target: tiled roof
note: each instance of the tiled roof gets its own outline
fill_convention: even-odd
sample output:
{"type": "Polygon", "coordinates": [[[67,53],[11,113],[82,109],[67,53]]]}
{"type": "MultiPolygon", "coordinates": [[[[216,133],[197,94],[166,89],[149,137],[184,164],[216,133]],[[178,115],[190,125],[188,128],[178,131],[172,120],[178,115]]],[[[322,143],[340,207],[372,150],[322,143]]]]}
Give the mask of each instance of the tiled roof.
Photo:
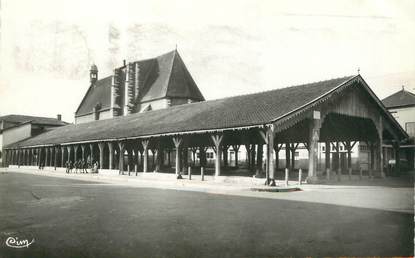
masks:
{"type": "Polygon", "coordinates": [[[403,89],[389,96],[382,100],[383,104],[388,108],[406,106],[410,106],[415,105],[415,94],[412,93],[403,89]]]}
{"type": "Polygon", "coordinates": [[[17,146],[30,146],[110,139],[118,139],[171,133],[232,128],[266,124],[276,120],[280,117],[318,99],[327,93],[353,78],[352,76],[274,90],[264,92],[221,99],[181,105],[168,108],[109,119],[80,124],[68,125],[40,135],[19,143],[17,146]]]}
{"type": "Polygon", "coordinates": [[[30,116],[23,115],[9,114],[11,115],[2,116],[0,117],[0,121],[3,121],[15,124],[19,124],[24,123],[31,121],[34,124],[46,125],[57,126],[61,126],[69,124],[67,123],[59,120],[55,118],[44,117],[30,116]]]}
{"type": "MultiPolygon", "coordinates": [[[[202,101],[204,98],[182,60],[177,50],[175,50],[159,56],[155,58],[133,62],[139,64],[140,70],[140,84],[143,85],[137,102],[144,102],[167,97],[173,98],[177,97],[202,101]]],[[[110,107],[111,95],[111,76],[98,80],[95,84],[90,86],[85,96],[77,110],[76,115],[83,115],[92,112],[97,103],[101,103],[101,110],[110,107]]],[[[123,77],[125,77],[125,67],[120,67],[123,77]]],[[[125,78],[123,78],[121,83],[123,84],[125,78]]]]}
{"type": "Polygon", "coordinates": [[[92,112],[94,107],[99,103],[100,103],[102,109],[110,108],[111,94],[111,88],[112,78],[113,77],[109,76],[96,81],[95,85],[90,86],[76,113],[77,114],[86,114],[92,112]]]}

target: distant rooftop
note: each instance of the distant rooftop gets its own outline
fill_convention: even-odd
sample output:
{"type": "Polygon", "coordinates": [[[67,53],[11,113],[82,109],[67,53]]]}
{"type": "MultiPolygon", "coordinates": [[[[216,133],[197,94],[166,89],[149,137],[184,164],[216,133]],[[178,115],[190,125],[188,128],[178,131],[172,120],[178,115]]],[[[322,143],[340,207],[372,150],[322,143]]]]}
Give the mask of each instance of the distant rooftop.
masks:
{"type": "Polygon", "coordinates": [[[415,94],[412,93],[402,88],[403,89],[389,96],[382,100],[383,104],[388,108],[399,107],[411,106],[415,106],[415,94]]]}
{"type": "MultiPolygon", "coordinates": [[[[61,126],[66,125],[69,123],[56,119],[58,118],[44,117],[33,116],[21,115],[11,114],[9,115],[1,116],[0,118],[0,122],[3,121],[13,124],[20,124],[30,122],[34,124],[44,125],[55,126],[61,126]]],[[[8,127],[6,127],[2,129],[6,129],[8,127]]]]}

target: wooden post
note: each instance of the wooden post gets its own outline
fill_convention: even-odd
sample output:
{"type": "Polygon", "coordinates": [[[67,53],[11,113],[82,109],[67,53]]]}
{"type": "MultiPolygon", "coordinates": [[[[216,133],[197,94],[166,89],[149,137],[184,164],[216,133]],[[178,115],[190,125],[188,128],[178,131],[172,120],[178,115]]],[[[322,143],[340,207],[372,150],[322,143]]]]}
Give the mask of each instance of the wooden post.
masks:
{"type": "MultiPolygon", "coordinates": [[[[62,146],[61,149],[61,167],[65,167],[65,162],[64,157],[65,151],[65,147],[62,146]]],[[[39,157],[39,154],[38,155],[39,157]]],[[[39,164],[39,161],[38,162],[39,164]]]]}
{"type": "Polygon", "coordinates": [[[310,122],[309,141],[309,157],[308,176],[307,181],[309,182],[313,182],[317,177],[317,169],[318,155],[317,157],[318,151],[318,143],[320,136],[320,125],[321,127],[320,118],[320,112],[318,111],[313,111],[313,118],[310,122]]]}
{"type": "Polygon", "coordinates": [[[340,149],[339,142],[336,142],[336,148],[337,170],[338,181],[341,181],[341,166],[340,153],[340,149]]]}
{"type": "Polygon", "coordinates": [[[261,144],[258,144],[257,155],[257,174],[259,175],[263,170],[263,144],[259,143],[261,144]]]}
{"type": "Polygon", "coordinates": [[[78,152],[78,148],[79,146],[78,145],[74,145],[74,164],[77,160],[78,152]]]}
{"type": "Polygon", "coordinates": [[[238,167],[238,157],[239,159],[238,154],[240,147],[240,145],[232,145],[235,155],[235,167],[238,167]]]}
{"type": "Polygon", "coordinates": [[[285,186],[288,186],[289,174],[289,169],[287,168],[285,168],[285,186]]]}
{"type": "Polygon", "coordinates": [[[215,176],[220,176],[220,168],[221,150],[221,146],[223,139],[223,134],[214,134],[210,136],[216,148],[216,152],[215,169],[215,176]]]}
{"type": "Polygon", "coordinates": [[[251,151],[251,163],[250,161],[251,171],[255,172],[254,171],[256,166],[256,145],[254,144],[252,144],[251,151]]]}
{"type": "Polygon", "coordinates": [[[57,166],[58,160],[58,147],[54,147],[54,169],[55,171],[57,166]]]}
{"type": "Polygon", "coordinates": [[[125,150],[125,146],[124,142],[118,142],[119,152],[119,174],[124,174],[124,158],[125,150]]]}
{"type": "Polygon", "coordinates": [[[93,164],[95,160],[94,159],[94,151],[92,150],[94,150],[92,142],[90,145],[89,143],[90,153],[90,158],[92,159],[90,159],[93,164]]]}
{"type": "Polygon", "coordinates": [[[204,167],[202,167],[200,168],[201,172],[201,181],[204,181],[204,167]]]}
{"type": "Polygon", "coordinates": [[[303,169],[299,168],[298,177],[298,184],[301,185],[302,183],[302,170],[303,169]]]}
{"type": "Polygon", "coordinates": [[[285,167],[289,169],[290,167],[290,145],[287,141],[285,144],[286,163],[286,166],[285,167]]]}
{"type": "MultiPolygon", "coordinates": [[[[42,163],[43,156],[42,153],[43,152],[41,147],[40,149],[39,147],[39,152],[38,156],[39,162],[39,168],[41,167],[42,163]]],[[[18,162],[17,162],[19,166],[19,155],[17,155],[18,162]]]]}
{"type": "Polygon", "coordinates": [[[143,149],[143,156],[144,154],[143,161],[143,171],[144,173],[148,172],[148,152],[149,140],[142,140],[141,142],[143,149]]]}
{"type": "Polygon", "coordinates": [[[227,145],[223,145],[222,148],[223,160],[223,164],[225,168],[228,167],[228,152],[229,146],[227,145]]]}
{"type": "Polygon", "coordinates": [[[269,184],[270,186],[274,186],[276,185],[275,180],[275,175],[274,156],[274,144],[275,136],[274,129],[274,125],[271,125],[267,130],[267,135],[268,143],[267,141],[268,151],[268,166],[269,174],[268,172],[269,178],[269,184]]]}
{"type": "Polygon", "coordinates": [[[294,142],[291,146],[291,171],[294,171],[295,169],[295,153],[297,148],[299,144],[297,143],[295,144],[294,142]]]}
{"type": "MultiPolygon", "coordinates": [[[[331,164],[330,157],[331,150],[330,147],[330,143],[331,142],[327,141],[325,143],[325,162],[326,174],[328,174],[329,172],[330,173],[331,164]]],[[[327,175],[326,176],[328,181],[330,177],[329,175],[327,176],[327,175]]]]}
{"type": "Polygon", "coordinates": [[[379,140],[379,166],[380,174],[382,178],[385,178],[385,175],[383,165],[384,161],[383,152],[383,120],[381,115],[379,118],[378,134],[379,140]]]}
{"type": "Polygon", "coordinates": [[[188,166],[188,179],[191,180],[191,175],[192,177],[191,172],[192,174],[191,167],[191,166],[188,166]]]}
{"type": "Polygon", "coordinates": [[[69,144],[67,147],[67,151],[68,155],[67,160],[68,162],[71,161],[72,148],[69,144]]]}
{"type": "MultiPolygon", "coordinates": [[[[85,161],[85,150],[86,146],[84,145],[80,145],[81,149],[81,157],[82,161],[85,161]]],[[[81,170],[83,169],[82,167],[81,170]]]]}
{"type": "Polygon", "coordinates": [[[105,143],[103,142],[99,142],[98,144],[99,150],[100,155],[99,153],[100,160],[99,163],[99,168],[102,169],[104,168],[104,151],[105,143]]]}
{"type": "Polygon", "coordinates": [[[178,137],[173,137],[173,141],[175,148],[175,152],[176,156],[175,161],[175,174],[178,175],[179,175],[180,171],[180,158],[181,149],[180,147],[182,143],[183,139],[181,137],[177,136],[178,137]]]}
{"type": "Polygon", "coordinates": [[[114,147],[112,142],[108,142],[107,145],[108,143],[109,153],[109,169],[113,169],[115,167],[113,167],[114,151],[114,147]]]}
{"type": "MultiPolygon", "coordinates": [[[[49,166],[49,149],[47,146],[45,149],[45,166],[49,166]]],[[[21,160],[23,160],[22,164],[25,165],[24,158],[24,149],[22,153],[23,159],[21,160]]]]}

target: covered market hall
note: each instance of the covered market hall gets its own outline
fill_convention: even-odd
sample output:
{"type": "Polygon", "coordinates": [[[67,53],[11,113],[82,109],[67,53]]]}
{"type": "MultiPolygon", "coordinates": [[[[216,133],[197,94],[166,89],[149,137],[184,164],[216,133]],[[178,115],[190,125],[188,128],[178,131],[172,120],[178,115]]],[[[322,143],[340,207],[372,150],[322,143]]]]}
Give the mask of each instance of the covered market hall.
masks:
{"type": "Polygon", "coordinates": [[[54,169],[65,166],[66,162],[90,159],[99,163],[99,173],[122,173],[126,172],[145,173],[150,171],[180,174],[192,169],[201,168],[217,177],[228,174],[228,148],[235,150],[235,164],[239,167],[237,152],[242,146],[246,151],[246,175],[250,176],[257,171],[263,177],[266,184],[275,185],[275,181],[282,173],[277,171],[293,168],[295,149],[301,146],[308,150],[308,165],[302,170],[307,174],[303,177],[310,183],[317,182],[322,178],[326,179],[331,174],[352,173],[351,160],[351,151],[356,142],[365,142],[370,149],[368,174],[379,177],[384,177],[386,145],[393,146],[395,151],[408,136],[386,109],[364,80],[360,74],[346,77],[289,87],[263,92],[220,99],[186,104],[102,120],[64,126],[5,147],[5,160],[9,166],[37,166],[41,164],[54,169]],[[347,169],[343,172],[338,161],[338,148],[340,142],[347,148],[347,169]],[[327,150],[337,146],[337,154],[327,151],[323,154],[324,166],[319,166],[318,151],[318,144],[322,144],[327,150]],[[208,150],[213,150],[216,158],[213,164],[207,164],[206,154],[208,150]],[[281,168],[279,152],[285,148],[285,165],[281,168]]]}

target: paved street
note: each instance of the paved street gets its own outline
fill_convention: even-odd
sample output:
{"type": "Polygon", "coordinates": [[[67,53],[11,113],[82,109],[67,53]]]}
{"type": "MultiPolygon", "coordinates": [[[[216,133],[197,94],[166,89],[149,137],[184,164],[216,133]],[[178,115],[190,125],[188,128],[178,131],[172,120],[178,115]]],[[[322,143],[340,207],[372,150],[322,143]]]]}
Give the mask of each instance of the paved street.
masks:
{"type": "MultiPolygon", "coordinates": [[[[413,255],[413,214],[407,213],[364,208],[296,200],[261,198],[173,190],[133,187],[68,179],[10,173],[0,173],[0,257],[196,257],[259,257],[282,256],[406,256],[413,255]],[[15,249],[6,246],[5,241],[9,236],[36,241],[27,248],[15,249]]],[[[356,188],[356,197],[360,190],[356,188]]]]}

